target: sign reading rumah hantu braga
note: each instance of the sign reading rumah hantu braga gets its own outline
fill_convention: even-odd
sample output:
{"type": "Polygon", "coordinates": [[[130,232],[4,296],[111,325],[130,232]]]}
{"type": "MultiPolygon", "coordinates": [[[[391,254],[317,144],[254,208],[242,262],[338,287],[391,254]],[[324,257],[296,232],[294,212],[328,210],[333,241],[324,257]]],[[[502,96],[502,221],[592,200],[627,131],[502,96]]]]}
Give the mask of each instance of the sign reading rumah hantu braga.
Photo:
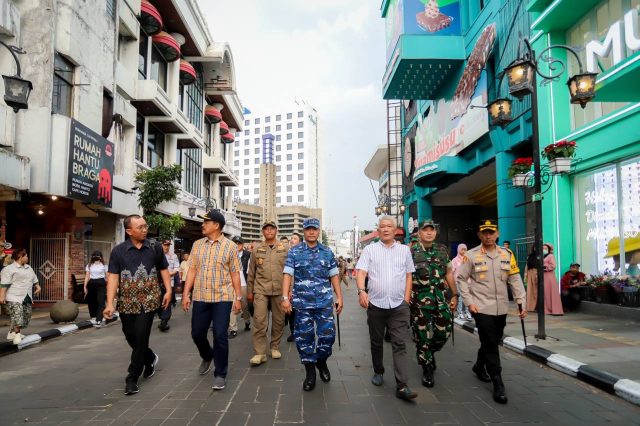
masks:
{"type": "Polygon", "coordinates": [[[70,198],[89,203],[101,204],[107,207],[112,207],[112,179],[114,168],[114,144],[103,137],[72,118],[70,126],[70,143],[68,169],[68,183],[67,194],[70,198]]]}

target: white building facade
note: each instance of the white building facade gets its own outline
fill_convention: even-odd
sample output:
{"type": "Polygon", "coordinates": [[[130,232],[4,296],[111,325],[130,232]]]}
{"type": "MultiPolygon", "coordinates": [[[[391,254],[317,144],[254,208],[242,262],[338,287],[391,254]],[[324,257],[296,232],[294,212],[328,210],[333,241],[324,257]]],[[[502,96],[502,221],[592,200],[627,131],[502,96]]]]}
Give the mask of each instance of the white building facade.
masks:
{"type": "Polygon", "coordinates": [[[322,186],[322,174],[320,162],[321,154],[321,140],[319,133],[318,113],[313,107],[303,101],[295,101],[288,106],[277,111],[247,114],[243,124],[244,130],[236,132],[236,139],[233,145],[233,171],[238,179],[239,186],[233,189],[234,197],[243,203],[260,204],[260,166],[271,153],[268,153],[263,142],[263,134],[270,134],[274,136],[272,154],[277,173],[276,178],[276,206],[302,206],[310,208],[322,208],[323,201],[322,186]]]}

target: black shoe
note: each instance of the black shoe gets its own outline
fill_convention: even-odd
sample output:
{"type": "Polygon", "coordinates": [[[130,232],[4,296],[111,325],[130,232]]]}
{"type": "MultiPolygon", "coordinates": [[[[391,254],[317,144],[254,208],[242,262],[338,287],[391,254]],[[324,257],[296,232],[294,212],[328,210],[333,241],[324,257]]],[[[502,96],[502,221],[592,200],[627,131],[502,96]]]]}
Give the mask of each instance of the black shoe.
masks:
{"type": "Polygon", "coordinates": [[[245,326],[244,330],[246,331],[250,330],[250,322],[245,322],[245,326]]]}
{"type": "Polygon", "coordinates": [[[294,337],[293,334],[291,334],[287,337],[286,341],[288,342],[292,342],[294,341],[294,337]]]}
{"type": "Polygon", "coordinates": [[[493,383],[493,398],[496,403],[506,404],[508,401],[505,390],[504,384],[500,375],[495,376],[490,379],[493,383]]]}
{"type": "Polygon", "coordinates": [[[154,359],[150,365],[145,366],[143,374],[143,378],[147,379],[148,378],[152,377],[155,373],[155,368],[159,360],[159,356],[156,354],[154,354],[154,359]]]}
{"type": "Polygon", "coordinates": [[[409,401],[416,398],[418,394],[412,391],[407,387],[405,387],[401,389],[397,389],[396,393],[396,397],[397,397],[404,400],[409,401]]]}
{"type": "Polygon", "coordinates": [[[161,320],[161,321],[158,327],[161,330],[159,331],[165,332],[169,330],[170,328],[169,323],[168,325],[168,320],[161,320]]]}
{"type": "Polygon", "coordinates": [[[232,331],[230,332],[229,333],[228,338],[231,339],[236,338],[238,334],[237,331],[232,331]]]}
{"type": "Polygon", "coordinates": [[[385,332],[384,339],[386,342],[390,342],[391,340],[391,336],[390,336],[388,328],[387,328],[385,332]]]}
{"type": "Polygon", "coordinates": [[[472,370],[476,375],[479,380],[486,383],[491,382],[491,379],[486,371],[486,368],[483,366],[481,367],[476,364],[472,365],[472,370]]]}
{"type": "Polygon", "coordinates": [[[137,382],[138,381],[137,377],[127,377],[126,380],[125,385],[125,389],[124,394],[127,395],[131,395],[135,394],[139,392],[139,388],[137,382]]]}
{"type": "Polygon", "coordinates": [[[422,385],[426,387],[431,388],[434,386],[434,379],[433,370],[434,370],[431,364],[426,364],[421,367],[423,368],[422,385]]]}
{"type": "Polygon", "coordinates": [[[314,363],[305,363],[306,377],[303,383],[303,391],[310,391],[314,389],[316,381],[316,374],[315,367],[314,363]]]}
{"type": "Polygon", "coordinates": [[[331,379],[331,375],[326,362],[326,359],[324,359],[316,361],[316,366],[319,372],[320,377],[323,382],[329,382],[331,379]]]}
{"type": "Polygon", "coordinates": [[[212,360],[207,360],[209,361],[203,360],[202,361],[198,370],[200,375],[204,375],[208,373],[209,372],[211,368],[212,360]]]}

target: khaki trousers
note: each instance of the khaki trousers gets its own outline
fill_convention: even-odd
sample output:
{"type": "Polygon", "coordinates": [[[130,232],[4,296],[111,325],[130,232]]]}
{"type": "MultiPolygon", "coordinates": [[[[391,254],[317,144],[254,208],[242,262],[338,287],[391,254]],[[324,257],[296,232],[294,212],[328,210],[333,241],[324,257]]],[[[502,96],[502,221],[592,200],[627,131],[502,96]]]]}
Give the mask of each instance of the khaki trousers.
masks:
{"type": "Polygon", "coordinates": [[[278,350],[283,333],[284,327],[284,313],[281,309],[280,300],[280,295],[275,295],[271,296],[259,294],[254,294],[254,299],[253,304],[254,308],[253,325],[253,332],[252,337],[255,354],[260,355],[266,355],[267,345],[267,332],[269,320],[268,319],[269,314],[268,310],[269,302],[271,302],[271,314],[272,320],[270,348],[278,350]]]}
{"type": "MultiPolygon", "coordinates": [[[[246,286],[241,287],[242,294],[242,298],[241,307],[242,305],[241,315],[243,319],[246,323],[250,322],[251,317],[249,311],[248,307],[246,286]]],[[[237,320],[237,316],[232,309],[230,316],[229,331],[238,331],[237,320]]],[[[234,301],[235,299],[235,291],[234,293],[234,301]]]]}

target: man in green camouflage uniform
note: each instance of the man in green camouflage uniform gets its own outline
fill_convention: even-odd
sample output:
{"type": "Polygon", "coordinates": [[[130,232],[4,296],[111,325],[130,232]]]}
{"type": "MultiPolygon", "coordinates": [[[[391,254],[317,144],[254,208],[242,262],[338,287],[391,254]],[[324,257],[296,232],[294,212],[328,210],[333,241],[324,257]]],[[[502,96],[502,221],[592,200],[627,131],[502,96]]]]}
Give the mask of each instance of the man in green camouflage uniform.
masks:
{"type": "Polygon", "coordinates": [[[419,240],[411,244],[411,249],[416,271],[413,275],[412,297],[410,306],[411,310],[411,324],[416,344],[418,362],[423,368],[422,384],[426,387],[434,387],[433,373],[435,369],[435,362],[434,353],[442,349],[450,335],[453,326],[452,313],[457,304],[458,296],[452,273],[452,266],[445,246],[434,242],[437,235],[436,224],[431,220],[425,220],[420,225],[418,233],[419,240]],[[444,294],[445,284],[451,289],[453,297],[448,305],[444,294]]]}

